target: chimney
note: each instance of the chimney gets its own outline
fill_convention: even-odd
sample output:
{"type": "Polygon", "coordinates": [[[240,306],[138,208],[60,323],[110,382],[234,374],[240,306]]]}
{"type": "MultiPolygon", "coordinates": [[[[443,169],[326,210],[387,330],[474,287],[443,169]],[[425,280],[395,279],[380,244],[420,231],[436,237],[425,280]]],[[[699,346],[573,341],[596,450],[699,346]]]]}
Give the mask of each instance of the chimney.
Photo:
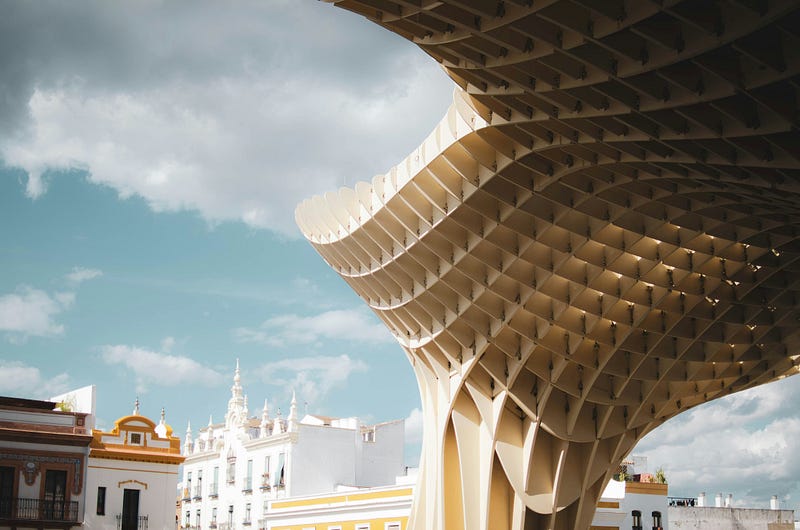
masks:
{"type": "Polygon", "coordinates": [[[715,497],[715,507],[719,508],[724,506],[723,505],[723,500],[722,493],[718,493],[715,497]]]}
{"type": "Polygon", "coordinates": [[[732,500],[733,496],[732,494],[728,494],[725,500],[725,507],[728,508],[732,507],[732,500]]]}
{"type": "Polygon", "coordinates": [[[770,509],[773,510],[779,510],[779,501],[777,495],[773,495],[770,500],[770,509]]]}
{"type": "Polygon", "coordinates": [[[697,506],[700,507],[705,507],[706,505],[706,496],[705,492],[701,492],[698,496],[697,501],[697,506]]]}

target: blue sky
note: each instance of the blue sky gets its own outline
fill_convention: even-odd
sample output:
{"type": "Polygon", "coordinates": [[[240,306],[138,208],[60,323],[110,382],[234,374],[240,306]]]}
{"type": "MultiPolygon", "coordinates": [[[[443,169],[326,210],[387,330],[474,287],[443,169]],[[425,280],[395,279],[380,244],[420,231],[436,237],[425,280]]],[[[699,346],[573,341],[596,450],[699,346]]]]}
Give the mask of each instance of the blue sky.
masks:
{"type": "MultiPolygon", "coordinates": [[[[224,414],[236,357],[240,359],[251,411],[256,413],[265,399],[285,412],[293,388],[310,412],[380,421],[408,417],[409,463],[415,462],[420,425],[418,389],[404,353],[359,299],[301,237],[292,220],[295,205],[303,199],[383,173],[414,149],[442,117],[451,99],[452,85],[433,62],[413,46],[369,23],[322,2],[293,0],[217,2],[43,2],[3,2],[0,42],[0,394],[42,398],[88,384],[98,385],[98,417],[105,427],[130,410],[138,394],[144,413],[155,418],[164,405],[168,421],[182,437],[188,420],[198,427],[224,414]]],[[[771,494],[780,495],[785,507],[799,508],[800,444],[799,377],[736,395],[684,413],[644,439],[634,453],[647,455],[651,471],[663,465],[675,495],[733,493],[737,505],[766,506],[771,494]]]]}

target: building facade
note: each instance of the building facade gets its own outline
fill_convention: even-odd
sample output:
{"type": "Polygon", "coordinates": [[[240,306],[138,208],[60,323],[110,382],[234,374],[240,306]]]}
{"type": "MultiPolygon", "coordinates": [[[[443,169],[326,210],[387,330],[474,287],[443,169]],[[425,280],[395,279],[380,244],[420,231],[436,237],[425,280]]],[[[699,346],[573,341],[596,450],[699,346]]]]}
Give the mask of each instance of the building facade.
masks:
{"type": "Polygon", "coordinates": [[[57,529],[64,530],[82,525],[86,502],[86,469],[90,443],[92,439],[86,428],[88,414],[58,409],[58,402],[8,397],[0,397],[0,529],[57,529]]]}
{"type": "Polygon", "coordinates": [[[172,428],[166,424],[163,408],[159,424],[140,414],[137,400],[136,407],[131,415],[119,418],[111,431],[93,430],[90,448],[86,482],[87,508],[83,527],[89,530],[175,530],[175,493],[178,481],[179,467],[184,460],[181,451],[180,439],[172,435],[172,428]]]}
{"type": "Polygon", "coordinates": [[[722,493],[718,493],[715,497],[713,506],[708,505],[705,492],[701,492],[697,498],[679,498],[671,499],[669,510],[672,530],[794,530],[796,525],[794,510],[781,509],[779,500],[777,496],[772,496],[769,508],[757,508],[735,507],[732,493],[723,498],[722,493]]]}
{"type": "MultiPolygon", "coordinates": [[[[339,491],[327,494],[270,501],[266,522],[267,530],[407,530],[413,494],[413,485],[398,481],[397,485],[390,487],[339,491]]],[[[666,530],[670,528],[668,506],[668,485],[635,481],[621,481],[611,480],[602,494],[589,530],[666,530]]]]}
{"type": "Polygon", "coordinates": [[[347,490],[320,495],[281,499],[270,501],[265,520],[267,530],[406,530],[413,494],[413,485],[402,484],[393,486],[378,488],[347,490]]]}
{"type": "Polygon", "coordinates": [[[190,427],[185,438],[183,476],[180,492],[180,524],[182,528],[222,529],[265,528],[270,500],[332,492],[339,486],[377,486],[393,484],[396,477],[404,472],[404,424],[402,420],[367,426],[360,423],[357,418],[342,419],[311,415],[299,419],[294,395],[286,419],[279,413],[272,418],[266,402],[259,418],[250,416],[243,391],[238,362],[224,423],[216,424],[211,422],[194,437],[190,427]]]}

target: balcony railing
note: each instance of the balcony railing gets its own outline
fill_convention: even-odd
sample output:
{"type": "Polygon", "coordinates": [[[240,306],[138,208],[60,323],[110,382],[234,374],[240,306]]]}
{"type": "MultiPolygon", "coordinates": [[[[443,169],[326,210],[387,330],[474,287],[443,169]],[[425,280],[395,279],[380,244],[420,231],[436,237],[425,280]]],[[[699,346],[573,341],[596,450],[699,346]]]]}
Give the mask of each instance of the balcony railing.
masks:
{"type": "Polygon", "coordinates": [[[116,525],[117,530],[148,530],[148,516],[129,517],[125,517],[121,514],[116,514],[116,525]]]}
{"type": "Polygon", "coordinates": [[[193,493],[193,499],[198,499],[202,498],[202,485],[198,485],[194,488],[193,493]]]}
{"type": "Polygon", "coordinates": [[[217,497],[218,495],[218,484],[216,483],[212,483],[209,489],[209,496],[213,498],[217,497]]]}
{"type": "Polygon", "coordinates": [[[78,522],[78,501],[51,500],[20,498],[6,498],[0,500],[0,519],[5,520],[50,521],[78,522]]]}

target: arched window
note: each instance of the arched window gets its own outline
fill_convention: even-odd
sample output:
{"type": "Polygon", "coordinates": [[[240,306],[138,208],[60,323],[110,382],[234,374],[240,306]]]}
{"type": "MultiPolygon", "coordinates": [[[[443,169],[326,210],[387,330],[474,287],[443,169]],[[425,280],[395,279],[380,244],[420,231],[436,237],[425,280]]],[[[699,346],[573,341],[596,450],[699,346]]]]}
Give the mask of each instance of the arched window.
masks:
{"type": "Polygon", "coordinates": [[[662,516],[660,511],[654,511],[652,512],[653,522],[653,530],[661,530],[662,528],[662,516]]]}
{"type": "Polygon", "coordinates": [[[641,512],[638,510],[634,510],[631,512],[632,518],[632,530],[642,530],[641,512]]]}

